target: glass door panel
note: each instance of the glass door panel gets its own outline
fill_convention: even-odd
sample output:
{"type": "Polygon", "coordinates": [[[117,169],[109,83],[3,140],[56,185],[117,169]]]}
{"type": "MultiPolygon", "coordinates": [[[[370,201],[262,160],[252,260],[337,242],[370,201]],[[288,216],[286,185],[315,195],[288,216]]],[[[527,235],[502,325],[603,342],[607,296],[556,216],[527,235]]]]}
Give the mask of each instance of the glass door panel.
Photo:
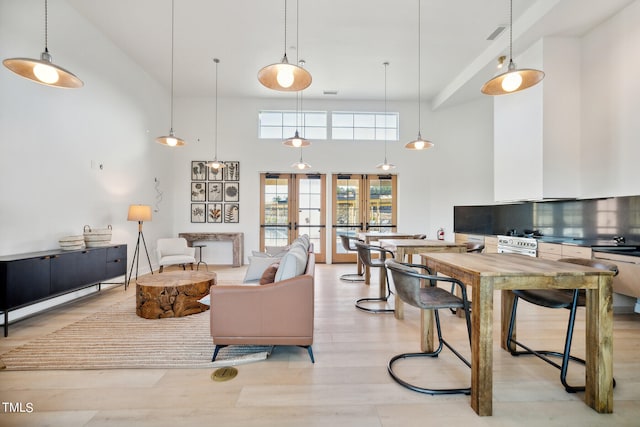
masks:
{"type": "Polygon", "coordinates": [[[304,234],[309,235],[310,239],[313,244],[317,262],[325,262],[326,255],[325,242],[325,198],[325,177],[320,175],[304,175],[296,174],[297,202],[297,216],[294,221],[294,227],[297,236],[304,234]]]}
{"type": "Polygon", "coordinates": [[[266,246],[284,246],[288,245],[290,240],[291,222],[289,216],[289,208],[290,190],[289,175],[273,175],[263,174],[261,177],[261,240],[260,248],[263,252],[266,246]]]}
{"type": "Polygon", "coordinates": [[[358,232],[363,230],[362,196],[363,180],[363,175],[355,175],[339,174],[333,176],[333,203],[334,209],[332,233],[332,244],[333,250],[332,257],[332,261],[337,263],[342,262],[355,262],[356,258],[355,253],[347,252],[344,248],[341,241],[340,235],[356,236],[358,232]]]}
{"type": "Polygon", "coordinates": [[[387,232],[396,230],[396,212],[395,205],[396,183],[396,177],[392,175],[387,176],[379,175],[368,175],[366,179],[368,191],[367,207],[368,215],[366,231],[374,231],[387,232]]]}

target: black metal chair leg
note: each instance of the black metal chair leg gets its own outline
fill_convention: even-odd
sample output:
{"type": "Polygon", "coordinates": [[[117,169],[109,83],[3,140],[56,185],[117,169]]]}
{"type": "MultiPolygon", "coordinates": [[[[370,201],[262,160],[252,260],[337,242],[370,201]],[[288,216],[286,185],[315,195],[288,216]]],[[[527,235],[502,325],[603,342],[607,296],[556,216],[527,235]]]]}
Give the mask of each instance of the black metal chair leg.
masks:
{"type": "Polygon", "coordinates": [[[214,362],[217,356],[220,349],[226,347],[226,345],[216,345],[211,361],[214,362]]]}

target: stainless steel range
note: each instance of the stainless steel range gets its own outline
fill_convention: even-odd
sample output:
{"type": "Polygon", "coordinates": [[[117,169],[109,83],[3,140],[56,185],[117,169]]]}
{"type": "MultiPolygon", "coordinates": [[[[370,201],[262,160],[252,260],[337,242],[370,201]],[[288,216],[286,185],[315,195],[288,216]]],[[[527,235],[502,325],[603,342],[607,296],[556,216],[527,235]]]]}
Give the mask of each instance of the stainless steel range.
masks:
{"type": "Polygon", "coordinates": [[[537,256],[538,241],[534,238],[498,235],[498,244],[497,249],[498,253],[515,253],[533,257],[537,256]]]}

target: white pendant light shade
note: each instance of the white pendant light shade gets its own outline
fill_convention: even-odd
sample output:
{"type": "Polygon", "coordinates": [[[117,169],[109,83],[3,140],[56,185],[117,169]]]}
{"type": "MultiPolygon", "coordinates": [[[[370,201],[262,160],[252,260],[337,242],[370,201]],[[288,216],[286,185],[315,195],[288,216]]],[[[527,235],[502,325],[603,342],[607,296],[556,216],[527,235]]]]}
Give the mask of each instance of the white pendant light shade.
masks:
{"type": "Polygon", "coordinates": [[[488,95],[502,95],[517,92],[531,87],[543,80],[545,73],[539,70],[531,69],[518,69],[511,59],[507,71],[494,77],[483,85],[481,92],[488,95]]]}
{"type": "Polygon", "coordinates": [[[292,164],[291,163],[291,167],[299,170],[303,170],[310,169],[311,165],[303,161],[302,152],[302,147],[300,150],[300,156],[299,161],[292,164]]]}
{"type": "Polygon", "coordinates": [[[385,124],[384,155],[384,162],[376,165],[376,168],[385,171],[395,168],[395,165],[388,162],[387,159],[387,145],[386,130],[387,126],[386,122],[387,118],[387,67],[389,66],[389,62],[385,61],[383,64],[385,68],[384,79],[384,110],[385,124]]]}
{"type": "Polygon", "coordinates": [[[53,64],[52,57],[48,50],[48,2],[45,0],[45,48],[41,55],[40,59],[24,58],[10,58],[3,60],[4,66],[8,69],[20,76],[43,85],[62,88],[79,88],[84,85],[83,81],[79,79],[76,75],[61,67],[53,64]]]}
{"type": "Polygon", "coordinates": [[[433,147],[434,145],[433,143],[427,140],[423,139],[419,131],[417,139],[412,141],[408,142],[405,146],[406,149],[415,150],[425,150],[433,147]]]}
{"type": "MultiPolygon", "coordinates": [[[[287,0],[284,0],[284,53],[280,62],[268,65],[259,70],[258,75],[259,82],[264,86],[270,89],[278,91],[300,91],[305,89],[310,86],[312,79],[311,74],[305,69],[298,65],[290,64],[288,60],[286,51],[287,37],[287,28],[286,24],[287,12],[287,0]]],[[[298,7],[295,12],[298,13],[298,7]]]]}
{"type": "Polygon", "coordinates": [[[513,60],[513,54],[512,50],[513,46],[512,36],[513,16],[513,1],[510,0],[510,26],[509,55],[510,59],[507,71],[497,75],[488,81],[482,86],[481,91],[484,94],[493,96],[509,94],[530,88],[543,80],[545,73],[542,71],[534,69],[517,69],[516,65],[513,60]]]}
{"type": "Polygon", "coordinates": [[[176,137],[172,127],[169,132],[170,135],[157,137],[155,140],[157,143],[171,147],[176,147],[183,146],[187,143],[183,139],[176,137]]]}
{"type": "Polygon", "coordinates": [[[396,167],[394,164],[388,163],[389,162],[385,159],[384,163],[379,163],[381,164],[376,165],[376,168],[381,170],[386,171],[393,169],[396,167]]]}
{"type": "Polygon", "coordinates": [[[307,147],[311,145],[310,141],[304,138],[299,136],[299,134],[298,130],[296,130],[294,136],[291,138],[286,139],[288,140],[283,141],[283,145],[290,147],[298,148],[301,147],[307,147]]]}
{"type": "Polygon", "coordinates": [[[157,137],[155,141],[160,144],[171,147],[178,147],[186,145],[186,142],[181,138],[175,136],[173,128],[174,100],[174,62],[174,1],[172,0],[172,9],[171,16],[172,14],[171,31],[171,76],[170,78],[171,82],[170,95],[171,103],[170,107],[171,121],[169,135],[157,137]]]}
{"type": "Polygon", "coordinates": [[[270,89],[280,91],[300,91],[310,86],[312,79],[311,74],[302,67],[289,63],[285,52],[281,62],[269,65],[262,68],[258,73],[258,79],[262,85],[270,89]]]}

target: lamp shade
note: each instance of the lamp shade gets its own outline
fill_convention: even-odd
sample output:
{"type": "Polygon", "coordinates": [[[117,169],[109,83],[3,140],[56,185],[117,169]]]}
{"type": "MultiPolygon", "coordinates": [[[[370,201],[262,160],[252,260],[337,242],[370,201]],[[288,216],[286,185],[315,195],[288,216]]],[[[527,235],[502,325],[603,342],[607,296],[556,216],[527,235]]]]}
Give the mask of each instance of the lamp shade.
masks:
{"type": "Polygon", "coordinates": [[[434,144],[430,141],[423,139],[420,133],[419,131],[418,135],[418,139],[408,142],[405,146],[406,149],[415,150],[425,150],[434,147],[434,144]]]}
{"type": "Polygon", "coordinates": [[[296,148],[302,147],[306,147],[311,145],[310,141],[304,138],[299,136],[299,134],[298,130],[296,130],[294,136],[291,138],[286,139],[288,140],[283,141],[283,145],[296,148]]]}
{"type": "Polygon", "coordinates": [[[41,59],[21,58],[8,58],[3,61],[4,66],[22,77],[44,85],[63,88],[80,88],[85,84],[77,76],[65,69],[52,63],[51,55],[47,52],[42,52],[41,59]]]}
{"type": "Polygon", "coordinates": [[[183,146],[187,143],[182,139],[180,138],[175,136],[173,129],[171,127],[169,134],[169,135],[157,137],[155,141],[160,144],[172,147],[181,146],[183,146]]]}
{"type": "Polygon", "coordinates": [[[147,221],[151,221],[152,217],[151,207],[148,205],[130,205],[129,207],[127,219],[129,221],[136,221],[140,222],[147,221]]]}
{"type": "Polygon", "coordinates": [[[484,94],[491,95],[502,95],[512,93],[526,89],[535,85],[544,79],[545,73],[542,71],[534,69],[517,69],[513,61],[510,61],[508,70],[504,73],[498,75],[493,78],[484,84],[480,91],[484,94]]]}
{"type": "Polygon", "coordinates": [[[258,73],[258,81],[264,86],[270,89],[280,91],[299,91],[305,89],[311,84],[312,80],[311,74],[302,67],[289,63],[285,52],[281,62],[269,65],[262,68],[258,73]]]}

